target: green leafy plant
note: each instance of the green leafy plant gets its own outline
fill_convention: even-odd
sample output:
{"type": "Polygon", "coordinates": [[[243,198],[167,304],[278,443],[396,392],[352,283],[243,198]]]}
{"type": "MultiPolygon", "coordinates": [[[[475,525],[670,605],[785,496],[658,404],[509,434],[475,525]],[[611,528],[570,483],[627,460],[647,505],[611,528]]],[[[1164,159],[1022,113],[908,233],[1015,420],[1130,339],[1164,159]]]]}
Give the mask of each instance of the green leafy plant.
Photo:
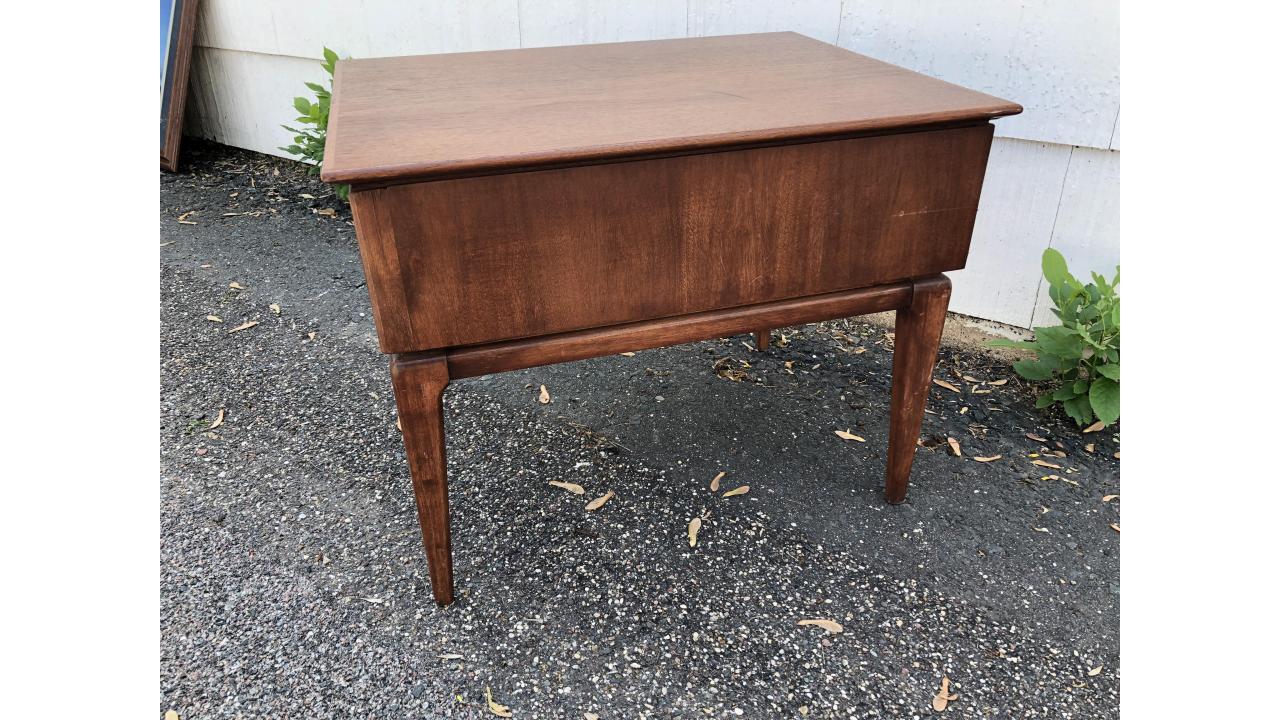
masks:
{"type": "Polygon", "coordinates": [[[1082,427],[1091,424],[1095,417],[1105,426],[1117,422],[1120,413],[1120,301],[1118,290],[1121,270],[1117,267],[1114,279],[1109,282],[1100,273],[1092,273],[1093,282],[1084,284],[1071,275],[1062,254],[1051,248],[1045,250],[1042,259],[1043,274],[1049,285],[1049,295],[1055,306],[1054,313],[1062,322],[1058,327],[1034,327],[1035,339],[1030,342],[995,340],[987,342],[988,346],[1021,348],[1035,351],[1037,358],[1016,361],[1013,367],[1018,374],[1030,381],[1052,383],[1056,386],[1037,397],[1036,406],[1043,409],[1059,401],[1068,415],[1082,427]]]}
{"type": "MultiPolygon", "coordinates": [[[[316,83],[306,82],[306,86],[316,94],[314,103],[304,97],[294,97],[293,105],[299,114],[297,122],[313,127],[299,129],[285,125],[285,129],[295,134],[293,144],[279,149],[313,162],[308,173],[316,176],[320,173],[323,160],[332,91],[332,81],[335,65],[339,58],[335,52],[326,47],[323,51],[324,61],[321,65],[330,77],[328,88],[316,83]]],[[[346,201],[349,194],[349,186],[344,184],[334,184],[335,195],[346,201]]]]}

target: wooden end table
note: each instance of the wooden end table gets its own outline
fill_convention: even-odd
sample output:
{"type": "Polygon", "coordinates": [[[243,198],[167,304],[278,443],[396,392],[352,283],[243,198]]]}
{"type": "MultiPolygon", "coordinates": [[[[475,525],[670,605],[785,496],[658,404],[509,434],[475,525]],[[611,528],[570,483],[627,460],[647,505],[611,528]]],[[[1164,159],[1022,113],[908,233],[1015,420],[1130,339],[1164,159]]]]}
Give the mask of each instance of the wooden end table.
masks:
{"type": "Polygon", "coordinates": [[[453,599],[442,394],[449,380],[750,332],[764,349],[771,328],[890,310],[897,310],[886,500],[903,501],[951,287],[943,273],[965,264],[993,132],[992,119],[1021,112],[1020,106],[791,33],[770,34],[342,61],[337,66],[322,178],[351,185],[350,199],[381,349],[392,356],[391,371],[435,598],[444,605],[453,599]]]}

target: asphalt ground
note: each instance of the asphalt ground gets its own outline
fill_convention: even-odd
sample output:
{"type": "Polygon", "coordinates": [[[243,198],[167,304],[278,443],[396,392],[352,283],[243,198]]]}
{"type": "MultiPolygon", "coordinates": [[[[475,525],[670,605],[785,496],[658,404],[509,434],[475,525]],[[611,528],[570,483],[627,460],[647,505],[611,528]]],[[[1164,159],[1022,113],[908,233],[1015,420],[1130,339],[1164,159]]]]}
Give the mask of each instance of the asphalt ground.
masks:
{"type": "Polygon", "coordinates": [[[882,502],[892,341],[889,329],[855,319],[781,330],[768,352],[754,352],[747,335],[460,381],[445,392],[457,602],[443,610],[432,601],[385,358],[379,352],[348,209],[293,162],[210,144],[191,143],[182,173],[161,176],[161,709],[196,718],[381,718],[490,717],[485,688],[517,717],[610,718],[1107,718],[1119,715],[1119,447],[1119,427],[1084,435],[1058,410],[1035,410],[1033,393],[1000,358],[972,347],[945,346],[935,376],[960,390],[932,389],[907,504],[890,508],[882,502]],[[945,675],[955,698],[941,714],[931,704],[945,675]],[[708,485],[722,471],[721,492],[747,484],[749,493],[725,498],[708,485]],[[612,489],[615,495],[603,508],[587,513],[585,502],[612,489]],[[797,623],[806,619],[835,620],[843,632],[797,623]],[[703,517],[696,547],[689,547],[688,523],[703,517]],[[583,496],[547,484],[552,480],[580,484],[583,496]],[[867,442],[842,440],[834,430],[849,430],[867,442]],[[543,384],[553,400],[537,402],[543,384]]]}

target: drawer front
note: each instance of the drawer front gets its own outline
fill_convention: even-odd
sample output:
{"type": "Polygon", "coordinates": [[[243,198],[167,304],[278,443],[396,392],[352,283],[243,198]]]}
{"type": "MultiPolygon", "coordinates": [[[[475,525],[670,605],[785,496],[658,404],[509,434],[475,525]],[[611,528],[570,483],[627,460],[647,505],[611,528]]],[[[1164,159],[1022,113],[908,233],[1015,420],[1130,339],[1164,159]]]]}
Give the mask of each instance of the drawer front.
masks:
{"type": "Polygon", "coordinates": [[[405,352],[554,333],[850,289],[962,268],[966,259],[993,130],[987,125],[401,185],[357,191],[350,197],[383,352],[405,352]]]}

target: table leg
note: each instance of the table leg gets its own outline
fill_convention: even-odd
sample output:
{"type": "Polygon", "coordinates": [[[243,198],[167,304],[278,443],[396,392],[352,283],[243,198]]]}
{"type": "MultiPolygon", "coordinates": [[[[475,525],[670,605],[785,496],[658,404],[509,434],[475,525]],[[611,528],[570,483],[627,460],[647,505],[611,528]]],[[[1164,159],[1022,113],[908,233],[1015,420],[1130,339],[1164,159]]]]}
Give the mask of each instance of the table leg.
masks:
{"type": "Polygon", "coordinates": [[[764,351],[768,349],[770,340],[770,335],[771,331],[768,329],[755,331],[755,337],[758,351],[764,351]]]}
{"type": "Polygon", "coordinates": [[[913,457],[917,444],[951,290],[950,280],[943,275],[915,281],[911,304],[896,313],[893,363],[889,450],[887,466],[885,497],[889,504],[898,504],[905,500],[913,457]]]}
{"type": "Polygon", "coordinates": [[[443,351],[396,356],[391,363],[391,373],[397,408],[412,478],[423,542],[428,561],[433,594],[439,605],[447,605],[453,601],[453,581],[442,402],[443,392],[449,381],[448,368],[443,351]]]}

